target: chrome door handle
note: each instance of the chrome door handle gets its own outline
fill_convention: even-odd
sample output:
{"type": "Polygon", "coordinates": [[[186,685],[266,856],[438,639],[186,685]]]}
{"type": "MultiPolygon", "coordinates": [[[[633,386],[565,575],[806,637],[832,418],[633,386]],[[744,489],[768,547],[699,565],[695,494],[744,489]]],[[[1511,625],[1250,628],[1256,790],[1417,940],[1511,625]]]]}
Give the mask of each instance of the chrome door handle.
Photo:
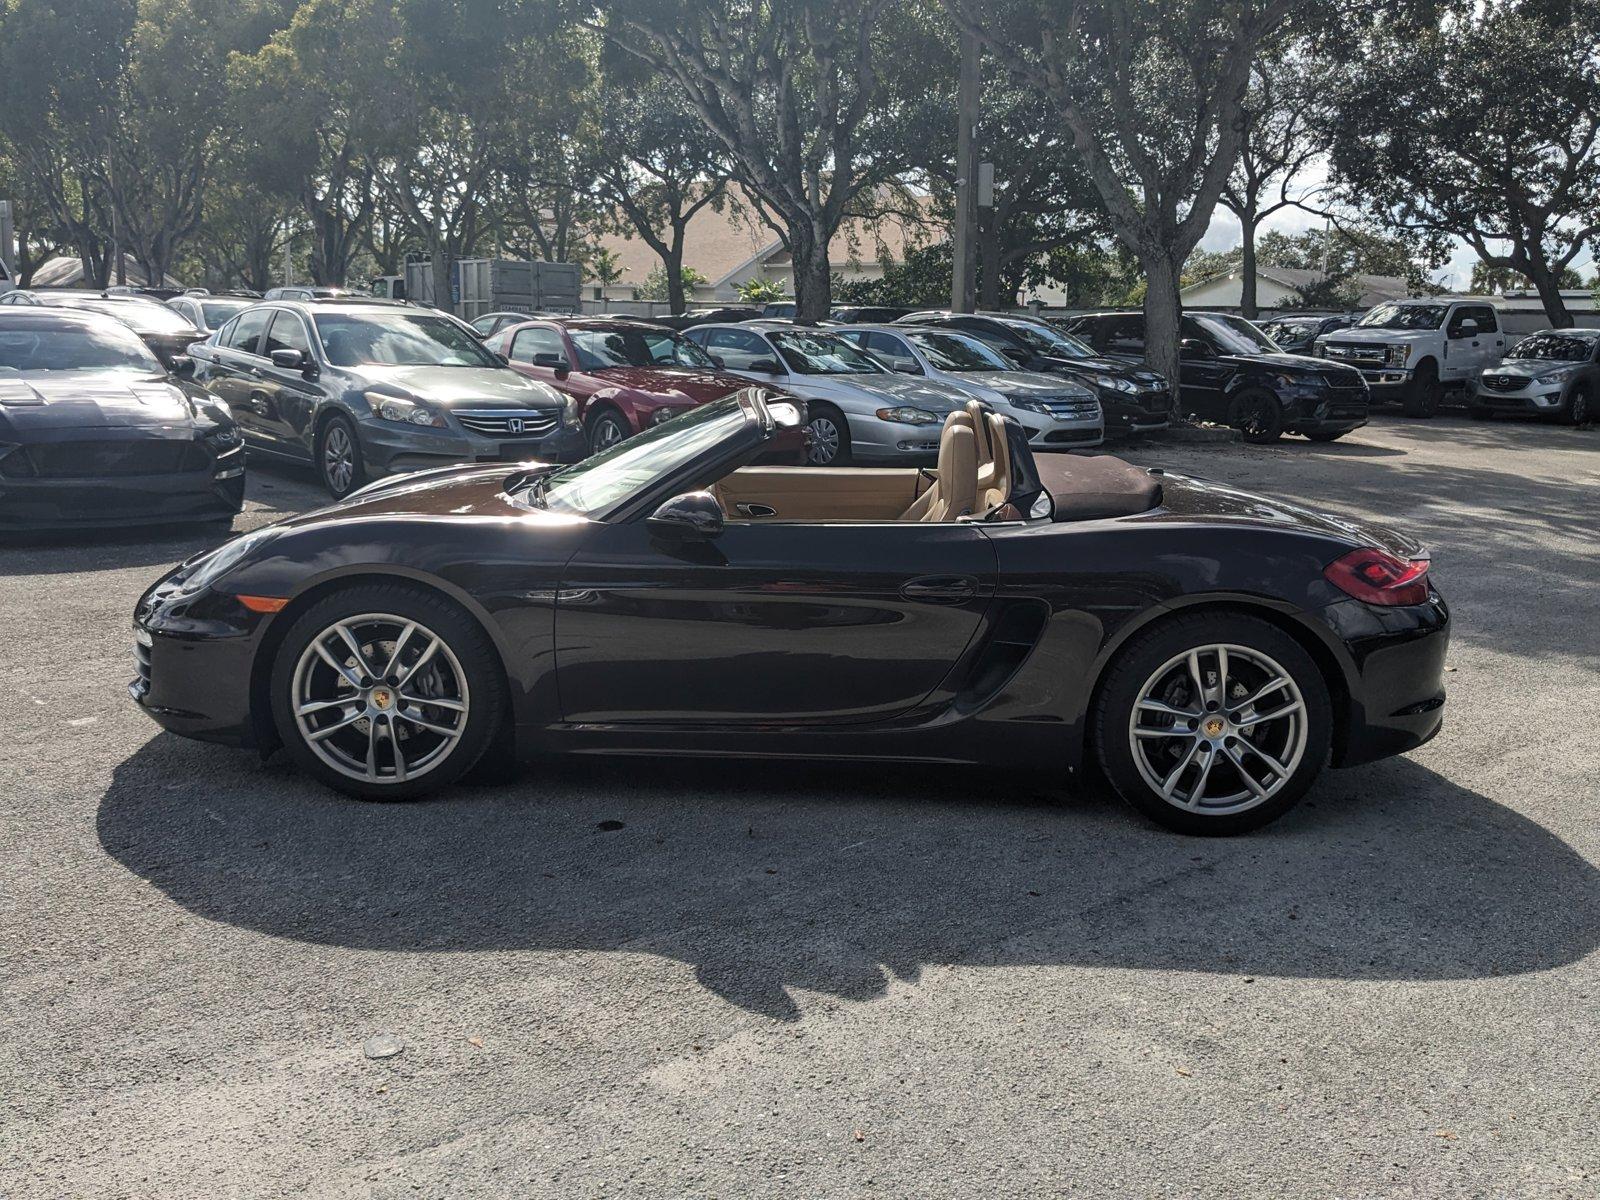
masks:
{"type": "Polygon", "coordinates": [[[978,580],[969,576],[924,576],[910,580],[899,589],[903,599],[939,602],[957,602],[971,598],[977,594],[978,580]]]}
{"type": "Polygon", "coordinates": [[[735,507],[738,512],[746,516],[758,518],[775,517],[778,510],[768,505],[757,503],[736,503],[735,507]]]}

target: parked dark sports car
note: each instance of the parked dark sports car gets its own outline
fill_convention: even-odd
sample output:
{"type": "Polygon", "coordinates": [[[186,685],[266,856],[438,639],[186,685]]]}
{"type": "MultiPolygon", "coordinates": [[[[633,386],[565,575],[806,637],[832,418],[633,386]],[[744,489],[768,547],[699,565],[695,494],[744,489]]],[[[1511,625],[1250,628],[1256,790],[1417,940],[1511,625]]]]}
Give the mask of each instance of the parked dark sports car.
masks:
{"type": "Polygon", "coordinates": [[[245,464],[241,436],[227,409],[186,378],[168,373],[134,333],[114,319],[57,308],[0,308],[0,529],[25,529],[230,520],[242,506],[245,464]]]}
{"type": "Polygon", "coordinates": [[[307,772],[353,796],[376,799],[416,796],[456,780],[494,746],[518,750],[922,760],[1083,770],[1096,761],[1128,801],[1163,824],[1197,834],[1239,832],[1277,817],[1301,796],[1328,761],[1344,766],[1406,751],[1431,738],[1442,724],[1441,676],[1449,619],[1419,546],[1405,538],[1206,482],[1140,470],[1109,456],[1034,462],[1019,427],[974,405],[947,418],[938,472],[747,466],[798,413],[751,390],[698,408],[571,467],[469,465],[372,485],[340,504],[254,532],[183,564],[147,590],[134,611],[140,668],[131,695],[162,726],[195,738],[286,750],[307,772]]]}

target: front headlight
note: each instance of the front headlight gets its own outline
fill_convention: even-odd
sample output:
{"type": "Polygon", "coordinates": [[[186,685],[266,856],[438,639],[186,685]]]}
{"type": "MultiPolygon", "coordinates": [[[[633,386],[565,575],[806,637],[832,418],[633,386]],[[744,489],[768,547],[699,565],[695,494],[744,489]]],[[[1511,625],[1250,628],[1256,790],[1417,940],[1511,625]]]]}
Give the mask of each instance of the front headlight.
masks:
{"type": "Polygon", "coordinates": [[[943,423],[942,417],[926,410],[910,406],[900,406],[892,408],[877,409],[876,415],[879,419],[889,422],[916,425],[934,425],[943,423]]]}
{"type": "Polygon", "coordinates": [[[1565,381],[1573,374],[1574,368],[1569,366],[1542,372],[1535,377],[1539,383],[1556,383],[1565,381]]]}
{"type": "Polygon", "coordinates": [[[406,398],[370,391],[361,393],[373,415],[388,421],[435,428],[446,428],[446,421],[442,413],[406,398]]]}
{"type": "Polygon", "coordinates": [[[178,583],[172,594],[179,597],[194,595],[212,586],[241,562],[244,558],[280,533],[280,528],[270,526],[237,537],[194,563],[178,583]]]}
{"type": "Polygon", "coordinates": [[[655,410],[649,417],[648,424],[654,426],[662,424],[688,410],[686,409],[667,407],[662,407],[655,410]]]}
{"type": "Polygon", "coordinates": [[[580,424],[579,412],[580,406],[578,397],[563,393],[560,414],[561,425],[568,427],[576,427],[580,424]]]}
{"type": "Polygon", "coordinates": [[[1393,366],[1403,366],[1409,357],[1410,347],[1405,344],[1391,344],[1387,347],[1386,356],[1386,364],[1393,366]]]}
{"type": "Polygon", "coordinates": [[[1105,375],[1094,375],[1094,381],[1098,387],[1121,392],[1130,393],[1137,391],[1137,385],[1130,379],[1105,375]]]}

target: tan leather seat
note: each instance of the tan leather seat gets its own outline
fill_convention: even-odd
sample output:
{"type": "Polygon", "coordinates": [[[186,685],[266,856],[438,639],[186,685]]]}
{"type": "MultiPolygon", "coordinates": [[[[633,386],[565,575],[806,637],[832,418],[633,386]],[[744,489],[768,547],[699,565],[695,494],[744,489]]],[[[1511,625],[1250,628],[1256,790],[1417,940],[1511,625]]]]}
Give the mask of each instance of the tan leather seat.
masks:
{"type": "Polygon", "coordinates": [[[987,472],[980,466],[978,477],[978,501],[976,511],[984,515],[1007,503],[1011,489],[1011,459],[1004,417],[991,412],[982,418],[988,429],[992,457],[987,472]]]}
{"type": "MultiPolygon", "coordinates": [[[[976,434],[971,416],[963,409],[948,414],[941,433],[938,465],[935,480],[901,515],[901,521],[954,520],[953,516],[929,516],[936,511],[943,513],[948,512],[947,498],[951,491],[947,480],[954,480],[955,476],[946,474],[946,447],[952,440],[954,430],[964,430],[970,436],[966,439],[973,447],[973,464],[971,485],[974,503],[976,499],[976,434]]],[[[963,496],[968,483],[958,482],[954,484],[963,496]]]]}

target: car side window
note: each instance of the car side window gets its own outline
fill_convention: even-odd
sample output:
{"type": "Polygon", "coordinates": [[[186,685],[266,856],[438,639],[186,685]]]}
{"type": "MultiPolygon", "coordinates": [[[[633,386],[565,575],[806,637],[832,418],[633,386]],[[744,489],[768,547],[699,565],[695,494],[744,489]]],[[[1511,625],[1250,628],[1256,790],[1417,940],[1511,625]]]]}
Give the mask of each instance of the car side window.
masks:
{"type": "Polygon", "coordinates": [[[518,331],[514,336],[509,357],[517,361],[533,363],[537,354],[557,354],[565,361],[566,357],[565,348],[560,335],[556,330],[545,327],[531,327],[518,331]]]}
{"type": "Polygon", "coordinates": [[[776,357],[759,336],[744,330],[721,329],[711,331],[706,335],[704,344],[708,352],[722,358],[727,368],[735,370],[748,369],[750,364],[761,359],[771,359],[776,357]]]}
{"type": "MultiPolygon", "coordinates": [[[[1096,344],[1114,350],[1143,353],[1145,346],[1145,331],[1142,317],[1134,315],[1116,317],[1103,322],[1105,329],[1103,335],[1104,341],[1096,344]]],[[[1184,336],[1194,336],[1186,331],[1184,336]]]]}
{"type": "Polygon", "coordinates": [[[909,368],[917,374],[924,374],[915,357],[901,339],[893,335],[880,332],[869,332],[863,335],[862,343],[868,351],[897,369],[909,368]]]}
{"type": "Polygon", "coordinates": [[[1477,306],[1468,313],[1478,321],[1479,332],[1498,332],[1498,325],[1495,312],[1491,306],[1477,306]]]}
{"type": "Polygon", "coordinates": [[[265,331],[273,311],[268,309],[246,311],[234,322],[225,344],[228,348],[251,354],[258,353],[257,344],[265,331]]]}
{"type": "Polygon", "coordinates": [[[274,351],[282,349],[298,350],[309,359],[311,355],[309,338],[301,321],[296,315],[286,311],[278,311],[274,317],[261,350],[262,357],[270,357],[274,351]]]}

